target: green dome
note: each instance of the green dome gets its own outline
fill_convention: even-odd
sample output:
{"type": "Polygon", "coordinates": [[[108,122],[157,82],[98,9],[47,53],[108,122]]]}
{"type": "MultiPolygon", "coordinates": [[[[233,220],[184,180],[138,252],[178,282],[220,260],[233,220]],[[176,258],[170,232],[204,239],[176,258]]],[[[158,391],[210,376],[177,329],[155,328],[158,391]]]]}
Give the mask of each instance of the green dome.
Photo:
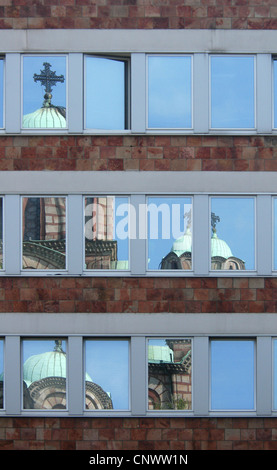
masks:
{"type": "Polygon", "coordinates": [[[214,232],[211,239],[211,257],[221,257],[227,259],[233,256],[232,252],[230,248],[227,243],[223,240],[219,239],[216,233],[217,232],[214,232]]]}
{"type": "MultiPolygon", "coordinates": [[[[66,378],[67,365],[66,360],[66,354],[60,349],[55,349],[55,350],[31,356],[26,360],[23,366],[23,380],[26,382],[27,386],[36,381],[49,377],[61,377],[66,378]]],[[[86,380],[92,381],[90,377],[86,373],[86,380]]]]}
{"type": "Polygon", "coordinates": [[[175,240],[171,249],[172,252],[176,253],[177,256],[181,256],[183,253],[192,251],[192,235],[190,229],[188,228],[185,233],[185,234],[175,240]]]}
{"type": "Polygon", "coordinates": [[[44,107],[44,106],[32,113],[23,116],[23,128],[66,128],[66,119],[60,111],[60,108],[54,106],[44,107]]]}
{"type": "Polygon", "coordinates": [[[171,349],[167,346],[149,345],[148,350],[148,361],[151,362],[173,362],[173,353],[171,349]]]}

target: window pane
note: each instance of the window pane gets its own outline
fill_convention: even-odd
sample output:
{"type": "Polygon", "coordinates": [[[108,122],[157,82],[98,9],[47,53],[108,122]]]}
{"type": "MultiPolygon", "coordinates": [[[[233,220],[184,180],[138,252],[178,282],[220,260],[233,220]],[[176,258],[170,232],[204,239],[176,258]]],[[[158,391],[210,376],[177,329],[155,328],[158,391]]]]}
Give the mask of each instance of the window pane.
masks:
{"type": "Polygon", "coordinates": [[[219,198],[215,197],[211,199],[211,269],[232,270],[251,270],[255,269],[255,220],[254,209],[255,205],[254,198],[239,198],[233,197],[219,198]]]}
{"type": "Polygon", "coordinates": [[[254,341],[250,340],[213,340],[211,343],[211,406],[212,410],[249,410],[254,409],[254,341]]]}
{"type": "Polygon", "coordinates": [[[85,114],[86,128],[97,129],[125,129],[126,125],[125,106],[125,95],[126,89],[125,76],[126,62],[122,60],[109,59],[100,57],[85,57],[86,71],[86,83],[85,91],[86,95],[85,107],[86,111],[85,114]]]}
{"type": "Polygon", "coordinates": [[[22,264],[24,269],[66,269],[66,199],[63,197],[24,197],[22,203],[23,203],[22,210],[23,215],[22,220],[23,252],[22,264]]]}
{"type": "Polygon", "coordinates": [[[0,269],[3,269],[4,267],[3,250],[3,198],[0,198],[0,269]]]}
{"type": "Polygon", "coordinates": [[[277,340],[275,339],[274,338],[273,345],[273,409],[276,410],[277,408],[277,340]]]}
{"type": "Polygon", "coordinates": [[[85,265],[86,269],[128,269],[129,265],[129,201],[127,197],[116,197],[112,196],[96,197],[93,196],[85,198],[85,265]]]}
{"type": "Polygon", "coordinates": [[[274,227],[273,231],[274,241],[273,240],[274,246],[274,270],[276,270],[277,268],[277,200],[275,197],[274,200],[273,211],[274,223],[274,227]]]}
{"type": "Polygon", "coordinates": [[[110,340],[106,339],[100,340],[92,339],[85,341],[85,391],[85,408],[89,410],[96,409],[108,409],[125,410],[129,409],[129,340],[110,340]]]}
{"type": "Polygon", "coordinates": [[[64,128],[67,126],[66,121],[66,58],[59,56],[35,56],[31,57],[29,56],[23,58],[23,117],[22,128],[64,128]]]}
{"type": "Polygon", "coordinates": [[[147,209],[148,213],[148,269],[192,269],[192,202],[191,198],[179,197],[171,197],[167,198],[159,197],[149,197],[147,209]]]}
{"type": "Polygon", "coordinates": [[[2,339],[0,339],[0,408],[4,408],[4,340],[2,339]]]}
{"type": "Polygon", "coordinates": [[[277,128],[277,60],[274,60],[273,63],[273,79],[274,101],[274,128],[277,128]]]}
{"type": "Polygon", "coordinates": [[[192,394],[191,339],[150,339],[148,345],[148,408],[152,410],[188,410],[192,409],[192,394]]]}
{"type": "Polygon", "coordinates": [[[4,126],[3,114],[4,104],[4,59],[0,57],[0,128],[3,128],[4,126]]]}
{"type": "Polygon", "coordinates": [[[216,57],[211,57],[211,128],[255,128],[255,123],[254,74],[254,58],[242,56],[220,56],[216,57]]]}
{"type": "Polygon", "coordinates": [[[66,398],[66,380],[67,376],[66,372],[67,368],[66,359],[66,346],[65,341],[56,338],[45,340],[24,340],[22,345],[23,365],[23,409],[66,409],[67,405],[66,398]]]}
{"type": "Polygon", "coordinates": [[[191,57],[171,56],[154,56],[148,58],[148,127],[153,128],[191,128],[192,124],[191,113],[191,57]]]}

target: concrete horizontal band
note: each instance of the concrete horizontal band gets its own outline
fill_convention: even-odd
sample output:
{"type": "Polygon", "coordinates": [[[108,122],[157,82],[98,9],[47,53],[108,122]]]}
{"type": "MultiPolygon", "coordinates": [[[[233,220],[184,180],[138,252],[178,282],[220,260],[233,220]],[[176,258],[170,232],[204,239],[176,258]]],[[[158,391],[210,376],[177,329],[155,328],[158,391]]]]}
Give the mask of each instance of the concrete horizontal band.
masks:
{"type": "Polygon", "coordinates": [[[188,336],[192,335],[203,336],[212,335],[229,336],[233,335],[248,336],[264,335],[271,336],[277,331],[277,314],[236,314],[232,313],[228,314],[166,314],[126,314],[94,314],[78,313],[78,315],[71,314],[27,313],[0,313],[0,334],[11,335],[73,335],[88,335],[117,336],[139,335],[144,336],[158,335],[165,336],[188,336]]]}
{"type": "Polygon", "coordinates": [[[52,52],[89,52],[104,53],[111,52],[115,53],[124,52],[209,52],[229,53],[234,52],[257,52],[276,53],[277,30],[170,30],[96,30],[77,30],[65,29],[45,30],[0,30],[1,52],[33,52],[37,53],[52,52]]]}
{"type": "Polygon", "coordinates": [[[146,194],[176,194],[180,193],[185,194],[193,193],[222,194],[275,194],[277,186],[277,172],[219,172],[215,171],[205,172],[193,172],[169,171],[157,172],[117,171],[115,176],[115,172],[111,171],[96,172],[84,171],[31,171],[2,171],[0,175],[0,182],[1,194],[47,194],[51,195],[60,194],[112,194],[133,194],[137,193],[146,194]]]}

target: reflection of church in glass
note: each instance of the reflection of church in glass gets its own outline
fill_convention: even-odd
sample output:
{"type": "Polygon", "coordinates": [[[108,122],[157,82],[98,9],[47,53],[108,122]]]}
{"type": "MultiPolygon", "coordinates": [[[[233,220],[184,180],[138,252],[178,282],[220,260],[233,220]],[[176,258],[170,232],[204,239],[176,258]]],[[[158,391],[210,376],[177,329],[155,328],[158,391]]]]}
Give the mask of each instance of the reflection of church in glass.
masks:
{"type": "MultiPolygon", "coordinates": [[[[56,340],[54,349],[51,351],[31,356],[26,360],[23,366],[23,393],[24,409],[67,409],[66,398],[66,389],[67,391],[66,379],[67,373],[66,354],[62,348],[61,341],[56,340]]],[[[112,409],[113,405],[110,396],[86,374],[85,381],[85,408],[89,410],[92,409],[112,409]]]]}
{"type": "Polygon", "coordinates": [[[46,197],[38,198],[23,198],[23,216],[22,220],[23,228],[23,268],[28,269],[65,269],[66,265],[66,202],[64,197],[46,197]]]}
{"type": "Polygon", "coordinates": [[[33,112],[23,116],[23,128],[66,128],[66,109],[61,106],[55,106],[52,102],[52,95],[53,87],[58,83],[63,83],[65,79],[63,75],[57,76],[55,71],[51,71],[51,64],[44,62],[43,64],[44,68],[40,72],[40,74],[34,74],[33,78],[35,82],[41,82],[41,84],[45,89],[44,100],[41,107],[33,112]]]}
{"type": "Polygon", "coordinates": [[[149,343],[148,350],[148,407],[150,410],[171,409],[191,409],[191,399],[192,401],[191,390],[192,381],[191,372],[191,340],[187,339],[167,339],[164,345],[160,345],[149,343]]]}
{"type": "MultiPolygon", "coordinates": [[[[220,218],[213,213],[212,212],[211,219],[212,232],[211,241],[211,270],[245,270],[245,265],[244,261],[234,256],[228,244],[217,236],[216,223],[220,222],[220,218]]],[[[163,258],[160,264],[160,269],[192,269],[192,242],[191,219],[190,213],[185,215],[188,219],[186,231],[181,237],[174,241],[171,251],[163,258]]]]}

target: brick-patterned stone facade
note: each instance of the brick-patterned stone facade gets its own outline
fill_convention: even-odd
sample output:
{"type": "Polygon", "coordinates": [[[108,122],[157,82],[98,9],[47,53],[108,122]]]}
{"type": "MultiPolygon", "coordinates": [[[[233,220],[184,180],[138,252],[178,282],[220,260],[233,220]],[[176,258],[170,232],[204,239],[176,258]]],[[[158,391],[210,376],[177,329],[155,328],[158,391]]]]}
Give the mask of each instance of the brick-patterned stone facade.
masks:
{"type": "Polygon", "coordinates": [[[271,418],[155,418],[111,418],[107,419],[99,418],[53,418],[1,418],[0,423],[0,450],[77,450],[100,451],[130,450],[141,451],[153,450],[157,451],[224,450],[277,450],[277,435],[276,420],[271,418]]]}
{"type": "MultiPolygon", "coordinates": [[[[270,278],[131,278],[65,278],[27,277],[21,278],[1,277],[0,282],[0,312],[93,313],[194,313],[277,313],[277,280],[270,278]]],[[[82,136],[4,136],[0,135],[0,171],[43,170],[56,171],[125,171],[277,171],[277,137],[267,136],[82,136]]],[[[277,421],[273,418],[43,418],[26,418],[0,417],[0,450],[42,449],[51,450],[207,450],[277,450],[277,421]]],[[[0,29],[223,29],[269,30],[277,28],[277,9],[276,0],[97,0],[0,0],[0,29]]]]}
{"type": "Polygon", "coordinates": [[[31,3],[27,0],[2,0],[0,4],[0,29],[38,29],[49,28],[88,29],[92,28],[101,29],[224,29],[277,29],[277,7],[275,0],[186,0],[182,1],[174,0],[163,0],[154,2],[150,0],[96,0],[92,2],[88,0],[35,0],[31,3]]]}

